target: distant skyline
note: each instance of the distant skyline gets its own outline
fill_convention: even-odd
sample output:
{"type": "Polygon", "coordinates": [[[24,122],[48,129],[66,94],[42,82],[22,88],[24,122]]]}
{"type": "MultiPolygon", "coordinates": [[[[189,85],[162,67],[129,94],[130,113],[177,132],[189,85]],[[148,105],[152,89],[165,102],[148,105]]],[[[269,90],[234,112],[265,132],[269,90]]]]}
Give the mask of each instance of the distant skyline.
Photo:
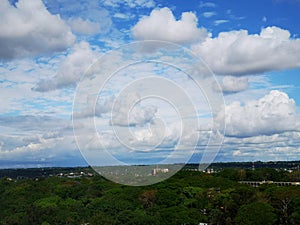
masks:
{"type": "MultiPolygon", "coordinates": [[[[90,163],[94,153],[100,158],[93,162],[105,165],[109,163],[100,153],[105,149],[122,162],[131,164],[158,163],[164,158],[169,157],[169,162],[183,162],[190,154],[192,162],[200,162],[206,143],[218,144],[222,138],[223,143],[214,161],[264,161],[299,160],[300,144],[300,0],[218,1],[106,0],[50,0],[2,0],[0,4],[0,97],[0,168],[16,167],[71,166],[83,166],[87,164],[76,143],[73,131],[72,116],[76,121],[75,133],[80,129],[80,137],[86,141],[82,146],[93,153],[86,157],[90,163]],[[83,74],[91,72],[91,64],[115,51],[133,42],[157,40],[182,46],[201,59],[209,68],[218,82],[224,97],[224,111],[213,107],[212,99],[220,97],[220,92],[213,81],[202,77],[200,82],[210,93],[203,93],[190,77],[181,71],[184,59],[175,54],[159,56],[161,60],[170,60],[175,66],[159,63],[148,63],[132,65],[117,72],[106,83],[99,95],[95,103],[90,95],[83,99],[87,108],[72,113],[74,98],[80,89],[78,84],[84,83],[83,74]],[[163,98],[153,100],[143,97],[143,93],[153,89],[168,91],[167,86],[171,84],[179,88],[175,91],[169,87],[175,100],[168,102],[163,98]],[[183,120],[178,119],[180,110],[170,107],[177,104],[183,108],[188,107],[187,99],[191,99],[197,115],[186,115],[183,120]],[[84,136],[87,129],[84,125],[93,117],[98,134],[94,137],[84,136]],[[119,94],[136,81],[141,83],[125,94],[119,94]],[[191,127],[189,132],[182,130],[182,121],[191,127]],[[154,82],[156,78],[170,79],[171,83],[160,81],[154,82]],[[149,76],[154,77],[151,82],[144,84],[149,76]],[[194,141],[199,134],[199,138],[194,146],[194,141]],[[195,117],[199,125],[192,122],[195,117]],[[215,126],[220,130],[211,130],[215,126]]],[[[149,46],[145,49],[145,57],[162,46],[149,46]]],[[[110,61],[112,67],[125,60],[121,57],[110,61]]]]}

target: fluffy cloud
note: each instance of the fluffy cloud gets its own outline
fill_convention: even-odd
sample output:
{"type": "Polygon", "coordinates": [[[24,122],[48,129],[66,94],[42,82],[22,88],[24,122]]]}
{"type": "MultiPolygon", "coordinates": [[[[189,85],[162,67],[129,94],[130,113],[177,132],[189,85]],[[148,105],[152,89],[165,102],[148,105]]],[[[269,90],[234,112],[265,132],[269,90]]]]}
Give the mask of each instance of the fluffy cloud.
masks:
{"type": "Polygon", "coordinates": [[[101,24],[94,22],[93,22],[89,20],[84,20],[81,18],[72,18],[67,21],[67,22],[70,26],[73,32],[76,33],[87,35],[90,35],[94,34],[99,33],[101,28],[101,24]]]}
{"type": "Polygon", "coordinates": [[[230,76],[226,76],[222,78],[221,85],[220,83],[223,92],[239,92],[248,89],[248,78],[246,77],[238,77],[230,76]]]}
{"type": "Polygon", "coordinates": [[[300,132],[286,132],[282,133],[267,135],[262,135],[242,138],[238,137],[225,137],[221,152],[219,152],[218,157],[219,160],[240,161],[240,160],[245,161],[261,160],[265,161],[272,160],[270,161],[279,160],[297,160],[299,155],[299,142],[300,132]]]}
{"type": "Polygon", "coordinates": [[[125,126],[123,127],[132,126],[143,126],[148,123],[152,122],[153,118],[154,118],[157,111],[157,108],[153,106],[142,106],[138,103],[142,100],[141,99],[138,93],[129,93],[123,96],[117,98],[113,95],[102,100],[101,102],[99,101],[96,102],[96,105],[93,105],[94,102],[92,98],[88,98],[86,102],[86,107],[81,112],[74,113],[74,117],[76,118],[100,117],[107,113],[111,113],[111,121],[108,123],[113,126],[125,126]]]}
{"type": "Polygon", "coordinates": [[[270,135],[290,131],[295,131],[299,130],[299,115],[296,114],[296,108],[295,101],[289,98],[287,94],[276,90],[274,90],[262,98],[258,100],[249,102],[242,106],[240,102],[234,102],[230,104],[225,107],[226,136],[246,137],[262,135],[270,135]]]}
{"type": "Polygon", "coordinates": [[[0,58],[5,59],[9,59],[17,57],[31,56],[65,50],[66,48],[74,43],[75,37],[70,30],[70,29],[62,19],[57,15],[53,15],[48,12],[41,0],[33,0],[31,1],[21,0],[17,2],[15,7],[5,0],[0,2],[0,21],[1,19],[0,28],[1,31],[0,36],[0,58]]]}
{"type": "Polygon", "coordinates": [[[140,96],[136,93],[129,93],[125,96],[120,98],[117,98],[113,106],[112,115],[111,125],[116,126],[114,125],[121,126],[143,126],[143,125],[152,121],[157,111],[157,108],[153,106],[149,106],[143,107],[138,104],[141,100],[140,96]]]}
{"type": "Polygon", "coordinates": [[[62,88],[73,86],[78,82],[83,75],[87,68],[98,58],[98,54],[91,49],[89,43],[83,41],[74,46],[71,53],[65,59],[60,66],[58,70],[57,75],[50,79],[44,79],[38,82],[38,84],[32,89],[36,91],[44,92],[62,88]]]}
{"type": "Polygon", "coordinates": [[[191,12],[186,12],[182,13],[180,20],[176,20],[171,10],[165,7],[165,8],[153,10],[149,16],[144,17],[134,26],[132,31],[135,39],[142,40],[160,40],[173,42],[181,44],[185,44],[202,41],[209,35],[206,29],[197,27],[198,20],[195,14],[191,12]]]}
{"type": "Polygon", "coordinates": [[[71,121],[62,119],[56,117],[36,116],[28,116],[12,116],[8,117],[4,116],[0,117],[0,125],[2,133],[0,135],[0,157],[2,161],[1,166],[5,166],[5,163],[18,161],[26,164],[31,162],[33,166],[45,163],[45,165],[49,163],[53,164],[55,160],[59,161],[65,158],[65,155],[76,155],[76,146],[74,145],[74,141],[72,129],[70,129],[70,125],[71,121]]]}
{"type": "Polygon", "coordinates": [[[215,73],[225,75],[241,75],[262,73],[268,71],[300,67],[300,39],[294,39],[290,38],[290,32],[286,30],[273,26],[262,29],[260,34],[250,34],[245,30],[225,32],[219,33],[218,37],[212,38],[207,38],[204,42],[197,44],[192,47],[193,51],[204,59],[215,73]]]}
{"type": "Polygon", "coordinates": [[[86,107],[85,109],[79,112],[74,112],[73,116],[75,117],[73,118],[78,118],[95,117],[93,116],[99,117],[103,114],[106,113],[111,112],[113,104],[115,97],[113,96],[109,96],[111,97],[106,98],[102,103],[96,102],[96,105],[93,104],[94,102],[92,98],[88,98],[87,101],[86,107]]]}

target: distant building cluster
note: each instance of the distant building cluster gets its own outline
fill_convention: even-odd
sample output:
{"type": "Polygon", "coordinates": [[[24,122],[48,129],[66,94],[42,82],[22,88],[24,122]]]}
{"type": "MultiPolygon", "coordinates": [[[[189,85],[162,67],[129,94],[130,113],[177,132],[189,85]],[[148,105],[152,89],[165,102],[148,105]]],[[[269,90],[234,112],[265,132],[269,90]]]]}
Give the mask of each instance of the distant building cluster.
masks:
{"type": "Polygon", "coordinates": [[[157,168],[153,169],[151,174],[153,175],[151,176],[154,176],[158,174],[159,173],[168,173],[169,171],[169,169],[167,168],[157,168]]]}
{"type": "Polygon", "coordinates": [[[91,173],[87,173],[80,171],[82,172],[75,172],[65,173],[61,173],[57,174],[57,177],[61,177],[74,178],[87,177],[91,177],[94,175],[91,173]]]}
{"type": "MultiPolygon", "coordinates": [[[[86,177],[90,177],[94,176],[94,174],[87,172],[88,173],[84,172],[80,171],[82,172],[75,172],[63,173],[59,173],[55,175],[51,174],[40,176],[35,177],[34,179],[37,181],[41,178],[50,177],[56,177],[77,178],[86,177]]],[[[23,176],[19,176],[15,178],[7,177],[6,180],[9,181],[14,181],[26,178],[28,177],[23,176]]]]}
{"type": "Polygon", "coordinates": [[[214,169],[212,168],[208,168],[202,172],[205,172],[211,174],[211,173],[215,173],[214,169]]]}

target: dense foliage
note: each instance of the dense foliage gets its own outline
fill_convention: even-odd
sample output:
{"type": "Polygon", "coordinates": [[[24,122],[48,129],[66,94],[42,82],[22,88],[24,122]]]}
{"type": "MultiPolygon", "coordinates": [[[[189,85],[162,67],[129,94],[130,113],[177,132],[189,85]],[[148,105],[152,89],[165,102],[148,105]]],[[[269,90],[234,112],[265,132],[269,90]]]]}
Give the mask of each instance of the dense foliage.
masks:
{"type": "Polygon", "coordinates": [[[259,170],[254,171],[235,169],[227,169],[217,174],[210,174],[194,171],[181,171],[171,178],[163,182],[151,186],[139,187],[124,186],[110,182],[99,176],[77,178],[55,177],[32,179],[9,180],[5,178],[0,179],[0,224],[14,224],[18,225],[27,224],[33,225],[38,224],[96,224],[102,225],[109,224],[160,224],[164,225],[171,224],[198,224],[202,222],[214,224],[260,224],[264,225],[273,224],[300,224],[300,186],[289,186],[281,187],[269,184],[263,185],[258,188],[237,183],[240,178],[268,176],[281,180],[292,179],[287,174],[270,169],[265,171],[259,170]]]}

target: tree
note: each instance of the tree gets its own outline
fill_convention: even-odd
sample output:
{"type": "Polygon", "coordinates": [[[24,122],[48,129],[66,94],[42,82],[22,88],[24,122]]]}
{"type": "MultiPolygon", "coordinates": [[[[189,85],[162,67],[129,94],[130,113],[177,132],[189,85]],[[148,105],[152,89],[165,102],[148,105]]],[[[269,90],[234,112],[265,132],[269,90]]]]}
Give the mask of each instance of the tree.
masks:
{"type": "Polygon", "coordinates": [[[239,209],[237,215],[234,220],[235,223],[239,225],[271,225],[275,223],[276,219],[276,215],[272,206],[266,203],[255,202],[250,204],[244,205],[239,209]]]}
{"type": "MultiPolygon", "coordinates": [[[[300,195],[300,191],[298,187],[293,187],[289,186],[291,187],[274,187],[270,188],[265,191],[267,195],[270,200],[270,204],[277,210],[277,214],[280,215],[279,218],[279,223],[284,225],[284,224],[288,225],[292,222],[290,222],[291,214],[299,207],[300,209],[300,200],[298,204],[297,202],[298,200],[300,195]]],[[[294,216],[297,217],[297,213],[294,213],[294,216]]]]}
{"type": "Polygon", "coordinates": [[[111,225],[115,224],[115,223],[114,219],[105,214],[101,212],[98,212],[98,213],[92,216],[90,220],[90,224],[93,225],[111,225]]]}
{"type": "Polygon", "coordinates": [[[146,190],[148,191],[144,191],[140,196],[139,199],[141,202],[144,208],[148,208],[152,207],[156,200],[156,190],[146,190]]]}
{"type": "Polygon", "coordinates": [[[242,169],[238,170],[238,180],[241,181],[245,180],[246,178],[246,173],[245,169],[242,169]]]}
{"type": "Polygon", "coordinates": [[[242,186],[237,186],[233,192],[232,191],[231,196],[235,203],[240,206],[246,204],[248,204],[255,201],[256,199],[256,191],[253,187],[244,185],[242,186]]]}

